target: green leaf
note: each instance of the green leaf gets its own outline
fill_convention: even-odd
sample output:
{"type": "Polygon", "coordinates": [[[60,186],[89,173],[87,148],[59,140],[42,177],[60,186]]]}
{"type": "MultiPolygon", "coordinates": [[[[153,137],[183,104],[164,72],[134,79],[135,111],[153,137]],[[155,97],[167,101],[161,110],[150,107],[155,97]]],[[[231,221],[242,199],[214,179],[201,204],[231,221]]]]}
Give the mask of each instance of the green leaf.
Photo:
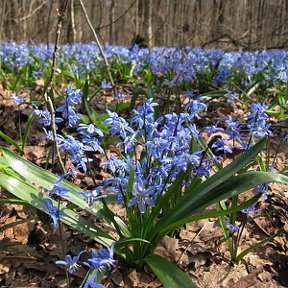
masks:
{"type": "Polygon", "coordinates": [[[152,270],[156,275],[161,282],[163,283],[164,287],[171,288],[171,287],[176,288],[196,288],[196,286],[183,271],[182,271],[174,264],[170,262],[166,259],[158,255],[154,254],[150,254],[145,258],[145,262],[149,265],[152,270]]]}
{"type": "Polygon", "coordinates": [[[16,198],[0,198],[0,205],[2,204],[11,203],[9,204],[14,204],[25,205],[30,206],[27,202],[16,198]]]}
{"type": "MultiPolygon", "coordinates": [[[[12,169],[18,173],[23,177],[31,184],[36,184],[40,186],[49,190],[53,188],[55,181],[60,177],[22,158],[5,148],[2,148],[3,156],[12,169]]],[[[70,191],[63,197],[72,203],[105,221],[111,226],[113,219],[112,214],[105,210],[103,203],[99,201],[95,202],[91,208],[86,202],[84,197],[78,193],[82,190],[77,186],[66,180],[61,181],[61,186],[69,189],[70,191]]]]}
{"type": "MultiPolygon", "coordinates": [[[[53,203],[56,207],[58,203],[44,194],[40,192],[32,186],[20,180],[8,175],[0,175],[0,186],[7,190],[12,194],[36,208],[48,214],[49,214],[45,205],[44,202],[45,199],[51,199],[53,203]]],[[[60,210],[64,212],[68,216],[60,217],[61,221],[66,224],[82,233],[83,233],[105,246],[111,245],[114,241],[110,236],[101,230],[92,223],[79,215],[73,211],[69,209],[64,206],[60,205],[60,210]]]]}
{"type": "Polygon", "coordinates": [[[22,140],[22,149],[23,151],[26,145],[30,129],[31,129],[35,116],[35,114],[33,113],[31,114],[30,114],[28,119],[24,133],[22,140]]]}
{"type": "Polygon", "coordinates": [[[163,230],[160,230],[159,234],[163,234],[167,233],[172,230],[182,226],[187,223],[198,221],[204,219],[212,218],[216,218],[234,213],[246,208],[250,206],[256,202],[261,196],[261,193],[259,193],[254,196],[248,200],[234,207],[228,208],[224,210],[216,211],[203,212],[199,214],[193,215],[182,219],[177,222],[171,223],[171,224],[164,227],[163,230]]]}
{"type": "Polygon", "coordinates": [[[126,247],[127,244],[137,242],[141,242],[145,243],[150,244],[150,242],[142,238],[128,237],[124,238],[122,238],[116,242],[116,245],[117,247],[122,245],[123,246],[125,245],[126,247]]]}
{"type": "Polygon", "coordinates": [[[18,143],[9,136],[4,133],[5,132],[0,131],[0,137],[1,137],[5,140],[10,144],[13,146],[21,153],[23,152],[22,148],[18,145],[18,143]]]}
{"type": "Polygon", "coordinates": [[[125,223],[120,217],[116,216],[114,218],[115,224],[116,224],[118,229],[121,233],[123,236],[128,238],[132,236],[130,231],[125,223]]]}
{"type": "Polygon", "coordinates": [[[211,91],[204,93],[200,95],[199,96],[199,97],[204,96],[211,98],[218,98],[218,97],[220,98],[225,96],[226,93],[227,95],[227,90],[214,90],[216,91],[211,91]]]}
{"type": "Polygon", "coordinates": [[[237,256],[235,259],[235,262],[239,262],[243,257],[258,247],[270,241],[281,234],[284,230],[282,227],[278,232],[274,234],[267,238],[266,238],[259,242],[254,244],[255,245],[250,246],[250,247],[239,254],[237,256]]]}
{"type": "Polygon", "coordinates": [[[284,175],[278,173],[266,172],[254,171],[250,171],[245,173],[232,177],[224,183],[220,185],[213,191],[216,195],[220,193],[228,198],[231,196],[239,195],[239,194],[248,190],[256,187],[256,186],[271,182],[276,182],[286,184],[288,184],[288,177],[284,175]]]}
{"type": "Polygon", "coordinates": [[[83,91],[82,100],[82,109],[87,112],[88,115],[91,115],[93,111],[90,104],[88,100],[89,92],[89,82],[90,81],[86,80],[84,86],[82,90],[83,91]]]}
{"type": "Polygon", "coordinates": [[[114,111],[118,113],[118,114],[123,113],[123,112],[128,110],[130,107],[130,102],[122,102],[118,104],[116,104],[113,108],[112,106],[111,111],[114,111]]]}
{"type": "Polygon", "coordinates": [[[207,207],[212,204],[234,195],[232,192],[230,193],[226,191],[220,191],[217,195],[214,190],[218,186],[224,183],[236,173],[249,163],[262,149],[266,139],[262,139],[261,141],[245,152],[230,164],[225,167],[212,176],[202,183],[196,186],[194,189],[186,191],[186,193],[178,203],[155,225],[155,229],[151,232],[156,235],[167,226],[172,224],[182,219],[182,218],[186,218],[207,207]]]}

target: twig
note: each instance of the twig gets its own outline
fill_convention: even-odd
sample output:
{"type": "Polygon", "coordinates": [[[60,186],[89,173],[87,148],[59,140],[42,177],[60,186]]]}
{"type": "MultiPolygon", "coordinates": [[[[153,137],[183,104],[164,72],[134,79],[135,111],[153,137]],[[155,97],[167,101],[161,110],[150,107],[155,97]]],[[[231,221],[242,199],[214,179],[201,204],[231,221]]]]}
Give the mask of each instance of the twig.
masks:
{"type": "Polygon", "coordinates": [[[103,30],[109,28],[111,26],[112,26],[122,19],[129,11],[136,2],[136,0],[133,2],[132,2],[130,6],[117,18],[113,21],[108,24],[102,26],[98,26],[97,29],[98,30],[103,30]]]}
{"type": "MultiPolygon", "coordinates": [[[[4,20],[6,5],[6,0],[4,0],[2,8],[2,11],[0,21],[0,51],[2,48],[2,32],[4,20]]],[[[0,69],[2,65],[2,57],[0,57],[0,69]]]]}
{"type": "Polygon", "coordinates": [[[108,75],[110,81],[113,88],[114,88],[115,85],[113,80],[110,68],[110,66],[102,48],[100,43],[99,38],[89,18],[85,7],[82,0],[79,0],[80,3],[86,20],[92,32],[98,47],[101,55],[103,57],[105,65],[108,75]]]}
{"type": "Polygon", "coordinates": [[[31,17],[41,9],[48,1],[48,0],[42,3],[36,8],[28,15],[24,16],[19,19],[19,21],[22,21],[27,19],[31,17]]]}
{"type": "Polygon", "coordinates": [[[56,156],[58,160],[63,173],[65,173],[65,169],[56,140],[57,134],[57,130],[55,120],[55,111],[52,99],[51,98],[48,93],[48,89],[53,81],[54,79],[56,68],[57,59],[57,55],[60,38],[62,23],[62,22],[64,18],[66,9],[68,5],[69,0],[66,0],[60,12],[58,12],[58,19],[56,31],[56,36],[53,53],[52,57],[51,72],[50,76],[43,89],[43,91],[44,99],[51,115],[51,130],[52,128],[54,146],[56,151],[56,156]]]}
{"type": "Polygon", "coordinates": [[[73,44],[77,43],[76,42],[76,34],[75,21],[74,6],[74,0],[71,0],[70,14],[71,20],[71,26],[73,38],[73,44]]]}
{"type": "Polygon", "coordinates": [[[180,264],[179,263],[183,256],[187,251],[192,244],[192,240],[193,242],[202,232],[205,228],[208,222],[207,221],[204,225],[196,235],[191,239],[189,244],[181,254],[178,259],[177,258],[176,264],[180,264]]]}

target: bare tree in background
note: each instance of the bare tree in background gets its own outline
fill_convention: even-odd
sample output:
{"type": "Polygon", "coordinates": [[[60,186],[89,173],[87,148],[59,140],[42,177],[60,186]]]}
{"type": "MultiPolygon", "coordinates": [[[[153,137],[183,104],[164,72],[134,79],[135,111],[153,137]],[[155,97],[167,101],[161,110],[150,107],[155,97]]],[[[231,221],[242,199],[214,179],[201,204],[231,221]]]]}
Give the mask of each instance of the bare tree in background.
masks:
{"type": "Polygon", "coordinates": [[[146,0],[145,3],[145,20],[147,27],[147,42],[149,47],[152,47],[153,43],[153,35],[152,18],[152,0],[146,0]]]}
{"type": "MultiPolygon", "coordinates": [[[[185,45],[195,47],[217,47],[227,49],[237,49],[241,47],[248,49],[273,48],[284,48],[288,46],[288,0],[168,0],[83,0],[89,17],[98,34],[103,38],[102,42],[107,43],[125,45],[130,45],[133,38],[138,35],[144,38],[149,46],[181,46],[185,45]]],[[[51,33],[55,30],[57,22],[57,12],[61,7],[63,0],[0,0],[0,12],[2,24],[2,33],[0,37],[17,41],[50,42],[53,38],[51,33]]],[[[71,0],[68,13],[63,26],[61,42],[88,42],[93,41],[93,35],[81,11],[81,6],[79,0],[71,0]]]]}
{"type": "Polygon", "coordinates": [[[75,43],[76,43],[77,39],[76,33],[75,22],[75,21],[74,4],[75,0],[71,0],[70,3],[70,20],[68,25],[70,25],[71,32],[70,32],[72,36],[72,41],[70,42],[75,43]]]}

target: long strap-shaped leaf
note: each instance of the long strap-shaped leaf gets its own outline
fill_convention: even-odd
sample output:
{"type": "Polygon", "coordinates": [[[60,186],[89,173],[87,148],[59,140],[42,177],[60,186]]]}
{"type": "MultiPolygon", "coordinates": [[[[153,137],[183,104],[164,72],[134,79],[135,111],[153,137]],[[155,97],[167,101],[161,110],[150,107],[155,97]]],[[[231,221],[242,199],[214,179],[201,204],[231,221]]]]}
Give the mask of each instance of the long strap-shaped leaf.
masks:
{"type": "Polygon", "coordinates": [[[231,195],[237,195],[250,189],[254,188],[259,185],[266,183],[275,182],[286,184],[288,184],[288,177],[282,174],[269,172],[251,171],[244,173],[230,178],[229,180],[215,188],[212,193],[218,194],[224,195],[225,198],[231,195]]]}
{"type": "Polygon", "coordinates": [[[236,176],[232,176],[223,183],[214,188],[209,194],[205,194],[201,197],[197,197],[194,201],[190,203],[191,212],[186,213],[189,214],[195,214],[195,212],[198,212],[209,205],[220,201],[240,194],[259,185],[266,183],[273,182],[288,184],[288,177],[277,173],[267,172],[251,171],[236,176]]]}
{"type": "MultiPolygon", "coordinates": [[[[31,184],[35,184],[47,189],[51,189],[59,176],[56,175],[26,160],[22,158],[5,148],[2,148],[3,156],[12,169],[14,170],[27,180],[27,182],[31,184]]],[[[103,220],[109,224],[111,224],[113,221],[112,217],[110,213],[104,209],[104,205],[99,201],[94,203],[94,205],[90,207],[85,201],[83,196],[77,193],[82,189],[68,181],[64,180],[61,182],[61,186],[68,188],[71,192],[67,193],[63,198],[65,198],[72,203],[96,216],[103,220]]]]}
{"type": "MultiPolygon", "coordinates": [[[[58,203],[45,195],[32,186],[20,180],[8,175],[2,174],[0,177],[0,186],[1,186],[12,194],[28,203],[34,207],[48,214],[47,208],[45,207],[44,200],[47,199],[51,199],[55,207],[58,203]]],[[[60,219],[62,222],[79,231],[91,237],[91,238],[105,246],[111,245],[115,240],[111,238],[108,234],[101,230],[92,223],[84,218],[80,216],[72,210],[60,205],[60,210],[64,212],[68,216],[60,217],[60,219]]]]}
{"type": "Polygon", "coordinates": [[[178,227],[180,227],[187,223],[198,221],[202,219],[215,218],[216,218],[237,212],[250,206],[256,202],[261,196],[261,193],[258,193],[248,200],[234,207],[229,208],[224,210],[218,210],[206,212],[198,213],[194,214],[196,215],[191,215],[176,222],[171,223],[171,224],[166,226],[161,230],[159,232],[160,236],[168,233],[172,231],[178,227]]]}
{"type": "Polygon", "coordinates": [[[145,258],[145,262],[149,265],[152,270],[163,284],[165,286],[163,287],[172,288],[196,288],[195,284],[191,281],[187,275],[174,264],[170,262],[166,259],[158,255],[154,254],[150,254],[145,258]]]}
{"type": "Polygon", "coordinates": [[[226,191],[222,198],[221,193],[217,195],[213,194],[213,189],[223,183],[248,164],[262,149],[266,139],[262,139],[261,141],[245,152],[230,164],[215,174],[199,185],[194,189],[186,192],[186,193],[178,204],[172,209],[157,223],[153,233],[155,235],[167,225],[180,220],[180,219],[185,218],[206,207],[214,203],[227,197],[226,191]],[[201,205],[195,207],[195,203],[201,203],[201,205]]]}
{"type": "MultiPolygon", "coordinates": [[[[212,199],[216,202],[218,202],[223,199],[226,199],[232,196],[238,195],[255,187],[262,184],[272,182],[277,182],[279,183],[288,184],[288,177],[282,174],[269,172],[250,171],[236,176],[233,176],[222,184],[215,187],[211,193],[211,197],[203,197],[203,199],[199,198],[197,200],[190,204],[191,210],[192,211],[196,212],[206,205],[206,203],[212,199]]],[[[164,226],[159,231],[159,236],[169,232],[172,228],[176,229],[175,228],[186,223],[200,219],[202,214],[198,215],[191,216],[191,213],[190,216],[181,218],[177,221],[172,221],[168,224],[164,226]]],[[[207,213],[211,218],[214,217],[220,216],[224,212],[228,214],[228,211],[223,211],[220,213],[219,211],[207,213]],[[215,213],[215,216],[212,215],[215,213]]],[[[250,202],[253,204],[253,201],[250,202]]],[[[204,213],[203,216],[206,214],[204,213]]]]}

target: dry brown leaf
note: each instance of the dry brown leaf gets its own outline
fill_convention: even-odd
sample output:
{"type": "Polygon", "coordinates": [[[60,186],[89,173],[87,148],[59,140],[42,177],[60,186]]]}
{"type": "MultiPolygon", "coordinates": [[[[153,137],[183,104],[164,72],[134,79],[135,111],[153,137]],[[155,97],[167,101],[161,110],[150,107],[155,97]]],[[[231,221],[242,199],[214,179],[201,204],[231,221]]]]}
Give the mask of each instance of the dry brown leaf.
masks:
{"type": "Polygon", "coordinates": [[[178,250],[179,248],[178,244],[179,240],[180,239],[173,238],[166,235],[162,240],[160,244],[157,247],[155,253],[165,258],[168,258],[174,261],[177,261],[181,252],[178,250]]]}
{"type": "MultiPolygon", "coordinates": [[[[262,268],[258,268],[258,269],[253,270],[253,272],[249,274],[244,277],[240,278],[238,281],[233,284],[230,281],[229,285],[229,288],[244,288],[253,287],[257,281],[257,276],[261,271],[262,273],[262,268]]],[[[232,282],[234,281],[231,278],[232,282]]]]}
{"type": "Polygon", "coordinates": [[[123,287],[124,285],[123,275],[122,275],[118,269],[114,269],[111,273],[110,275],[111,279],[113,282],[115,284],[120,287],[123,287]]]}
{"type": "MultiPolygon", "coordinates": [[[[0,275],[5,274],[10,270],[11,264],[7,263],[6,263],[3,261],[1,261],[0,266],[0,275]]],[[[1,275],[0,278],[1,280],[1,275]]]]}

